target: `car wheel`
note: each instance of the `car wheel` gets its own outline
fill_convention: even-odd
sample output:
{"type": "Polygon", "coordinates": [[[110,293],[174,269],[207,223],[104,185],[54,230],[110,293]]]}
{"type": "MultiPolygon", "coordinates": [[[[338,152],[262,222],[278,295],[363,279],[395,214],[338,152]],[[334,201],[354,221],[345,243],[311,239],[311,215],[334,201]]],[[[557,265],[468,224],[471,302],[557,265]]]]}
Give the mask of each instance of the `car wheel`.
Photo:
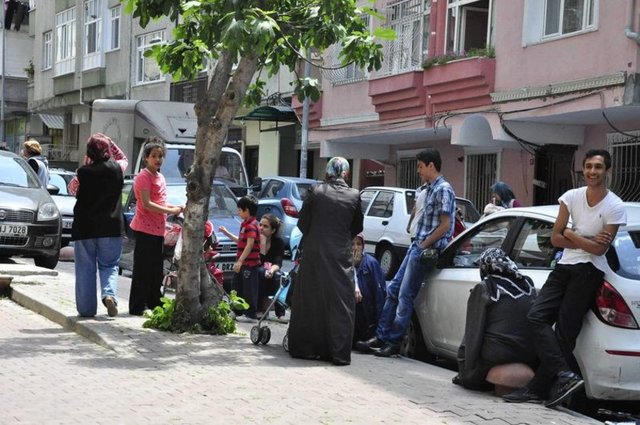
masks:
{"type": "Polygon", "coordinates": [[[407,333],[401,345],[400,354],[406,357],[424,361],[429,360],[431,356],[428,353],[417,317],[414,315],[407,330],[407,333]]]}
{"type": "Polygon", "coordinates": [[[34,262],[36,266],[50,269],[54,269],[57,265],[59,258],[59,253],[53,256],[39,256],[34,258],[34,262]]]}
{"type": "Polygon", "coordinates": [[[399,260],[397,256],[393,250],[392,246],[386,244],[378,248],[378,253],[377,258],[387,281],[393,278],[399,266],[399,260]]]}

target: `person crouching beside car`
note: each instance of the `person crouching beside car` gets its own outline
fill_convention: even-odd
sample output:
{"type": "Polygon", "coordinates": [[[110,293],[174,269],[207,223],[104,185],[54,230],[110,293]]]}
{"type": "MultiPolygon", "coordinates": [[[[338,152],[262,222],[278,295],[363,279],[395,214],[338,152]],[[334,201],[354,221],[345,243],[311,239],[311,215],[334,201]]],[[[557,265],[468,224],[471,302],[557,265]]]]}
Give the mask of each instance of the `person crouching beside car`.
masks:
{"type": "Polygon", "coordinates": [[[533,282],[529,277],[521,274],[516,264],[499,248],[489,248],[482,253],[479,260],[480,274],[482,281],[472,289],[467,304],[465,334],[458,353],[459,374],[453,379],[453,383],[474,390],[492,390],[494,385],[502,387],[499,392],[506,391],[505,387],[511,390],[522,387],[532,378],[538,363],[532,338],[532,333],[528,325],[527,314],[535,299],[536,293],[533,282]],[[487,376],[492,373],[499,376],[497,380],[487,376]],[[501,369],[495,368],[502,365],[506,365],[501,369]]]}

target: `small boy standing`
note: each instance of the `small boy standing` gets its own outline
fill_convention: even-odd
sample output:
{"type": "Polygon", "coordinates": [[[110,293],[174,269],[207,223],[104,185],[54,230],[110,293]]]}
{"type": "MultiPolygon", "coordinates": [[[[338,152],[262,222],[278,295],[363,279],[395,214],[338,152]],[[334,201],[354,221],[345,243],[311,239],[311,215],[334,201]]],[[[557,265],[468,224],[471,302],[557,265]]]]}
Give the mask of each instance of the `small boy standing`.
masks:
{"type": "Polygon", "coordinates": [[[261,263],[260,258],[260,235],[258,223],[255,217],[258,205],[257,200],[254,196],[248,195],[239,199],[237,203],[238,210],[238,214],[242,220],[240,230],[240,234],[237,236],[229,232],[224,226],[220,226],[218,230],[237,243],[237,259],[233,268],[235,273],[232,288],[236,290],[239,296],[243,298],[249,304],[249,308],[244,312],[245,316],[251,319],[257,319],[256,311],[257,311],[259,279],[258,269],[261,263]]]}

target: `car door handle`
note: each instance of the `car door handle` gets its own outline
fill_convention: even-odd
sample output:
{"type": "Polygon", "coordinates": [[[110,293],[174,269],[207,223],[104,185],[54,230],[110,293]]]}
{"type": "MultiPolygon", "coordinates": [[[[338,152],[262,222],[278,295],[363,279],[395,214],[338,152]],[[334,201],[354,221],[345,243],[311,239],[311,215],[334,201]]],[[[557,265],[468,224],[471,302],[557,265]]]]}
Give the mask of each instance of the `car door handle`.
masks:
{"type": "Polygon", "coordinates": [[[388,220],[384,220],[383,222],[382,220],[382,225],[386,226],[387,224],[388,226],[389,222],[388,220]]]}

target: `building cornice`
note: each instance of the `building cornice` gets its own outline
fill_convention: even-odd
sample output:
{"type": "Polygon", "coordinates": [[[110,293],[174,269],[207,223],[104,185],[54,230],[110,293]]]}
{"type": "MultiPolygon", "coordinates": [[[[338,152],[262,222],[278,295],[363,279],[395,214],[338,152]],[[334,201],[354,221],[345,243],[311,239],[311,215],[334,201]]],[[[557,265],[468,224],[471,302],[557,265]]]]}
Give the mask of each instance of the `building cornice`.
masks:
{"type": "Polygon", "coordinates": [[[492,92],[490,95],[493,103],[501,103],[562,95],[565,94],[622,85],[625,84],[627,76],[626,72],[618,72],[618,73],[578,80],[556,83],[543,86],[524,87],[515,89],[497,92],[492,92]]]}

